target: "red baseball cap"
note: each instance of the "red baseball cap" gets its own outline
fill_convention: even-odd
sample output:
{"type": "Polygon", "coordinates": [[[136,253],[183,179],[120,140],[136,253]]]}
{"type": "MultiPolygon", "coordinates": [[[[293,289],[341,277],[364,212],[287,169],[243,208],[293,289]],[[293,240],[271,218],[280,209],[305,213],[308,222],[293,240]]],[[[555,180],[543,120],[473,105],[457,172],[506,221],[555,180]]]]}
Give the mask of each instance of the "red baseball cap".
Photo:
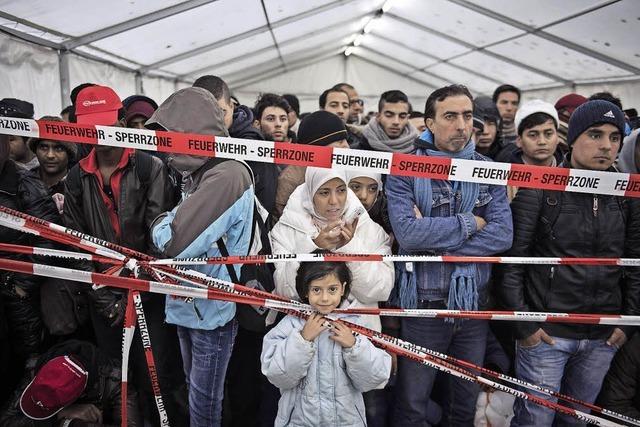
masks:
{"type": "Polygon", "coordinates": [[[589,100],[585,97],[576,93],[570,93],[558,99],[555,104],[555,108],[558,112],[563,109],[567,109],[568,113],[572,114],[575,109],[589,100]]]}
{"type": "Polygon", "coordinates": [[[110,126],[114,124],[118,121],[118,112],[122,107],[122,103],[120,99],[113,89],[105,86],[96,86],[87,87],[81,90],[78,94],[75,106],[75,111],[77,123],[82,124],[103,125],[110,126]]]}
{"type": "Polygon", "coordinates": [[[58,356],[45,363],[22,393],[19,404],[22,411],[28,418],[36,420],[43,420],[51,417],[68,405],[76,401],[84,391],[88,378],[88,372],[77,362],[67,356],[58,356]]]}
{"type": "Polygon", "coordinates": [[[148,102],[143,100],[139,100],[134,102],[127,108],[125,120],[128,123],[132,119],[137,116],[142,116],[146,121],[154,114],[155,108],[148,102]]]}

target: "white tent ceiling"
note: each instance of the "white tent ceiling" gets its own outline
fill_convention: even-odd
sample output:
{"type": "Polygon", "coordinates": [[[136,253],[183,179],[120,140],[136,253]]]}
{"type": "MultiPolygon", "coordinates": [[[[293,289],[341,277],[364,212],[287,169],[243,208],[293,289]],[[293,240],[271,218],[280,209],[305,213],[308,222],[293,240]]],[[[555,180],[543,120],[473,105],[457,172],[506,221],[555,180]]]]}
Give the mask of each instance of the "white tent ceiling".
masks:
{"type": "Polygon", "coordinates": [[[142,90],[161,99],[204,73],[222,76],[246,104],[259,92],[269,90],[299,94],[306,109],[313,109],[319,92],[340,81],[350,81],[369,102],[384,90],[399,88],[420,104],[431,89],[450,83],[464,83],[475,93],[491,93],[498,84],[510,83],[536,93],[560,93],[602,86],[618,88],[624,103],[637,105],[640,100],[640,2],[636,0],[545,0],[531,1],[467,0],[187,0],[129,0],[97,1],[0,0],[0,72],[10,75],[7,83],[0,82],[0,96],[42,97],[26,81],[42,75],[43,82],[32,85],[56,90],[57,106],[67,103],[69,88],[84,81],[113,85],[123,97],[142,90]]]}

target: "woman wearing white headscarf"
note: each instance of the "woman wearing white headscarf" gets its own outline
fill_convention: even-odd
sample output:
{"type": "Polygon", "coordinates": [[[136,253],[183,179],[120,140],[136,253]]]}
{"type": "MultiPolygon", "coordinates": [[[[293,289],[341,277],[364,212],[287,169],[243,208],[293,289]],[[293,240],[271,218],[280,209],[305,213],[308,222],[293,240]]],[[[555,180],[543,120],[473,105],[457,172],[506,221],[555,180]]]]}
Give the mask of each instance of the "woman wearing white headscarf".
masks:
{"type": "Polygon", "coordinates": [[[357,171],[346,171],[347,184],[354,193],[365,208],[372,220],[378,224],[391,236],[392,230],[388,215],[386,197],[383,188],[382,175],[377,173],[357,171]]]}
{"type": "MultiPolygon", "coordinates": [[[[302,254],[320,250],[352,254],[390,254],[390,240],[386,232],[372,220],[356,196],[347,186],[347,179],[344,172],[336,170],[308,167],[305,176],[305,183],[296,188],[289,199],[281,217],[270,233],[273,254],[302,254]]],[[[352,277],[351,291],[348,299],[350,303],[349,307],[377,307],[378,301],[386,301],[394,284],[394,271],[392,262],[348,262],[352,277]]],[[[299,299],[296,291],[295,280],[298,267],[298,262],[277,263],[274,276],[277,294],[293,299],[299,299]]],[[[365,316],[366,327],[380,331],[380,321],[378,316],[365,316]]]]}

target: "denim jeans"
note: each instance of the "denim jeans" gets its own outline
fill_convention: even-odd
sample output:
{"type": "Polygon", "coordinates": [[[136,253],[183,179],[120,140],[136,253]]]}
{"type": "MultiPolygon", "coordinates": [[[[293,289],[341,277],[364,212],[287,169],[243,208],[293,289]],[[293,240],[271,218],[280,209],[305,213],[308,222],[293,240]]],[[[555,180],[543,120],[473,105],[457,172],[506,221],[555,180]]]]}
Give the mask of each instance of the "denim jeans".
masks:
{"type": "MultiPolygon", "coordinates": [[[[616,352],[616,347],[607,345],[605,340],[581,340],[553,337],[555,344],[550,345],[542,341],[531,347],[526,347],[516,344],[516,374],[519,379],[554,390],[586,402],[594,402],[600,390],[605,375],[616,352]]],[[[574,418],[556,413],[552,410],[528,401],[517,399],[514,405],[515,415],[510,426],[587,425],[574,418]]],[[[550,401],[557,402],[556,398],[525,390],[550,401]]],[[[580,406],[562,402],[563,405],[575,408],[584,412],[589,411],[580,406]]]]}
{"type": "Polygon", "coordinates": [[[225,325],[213,330],[199,330],[178,326],[178,333],[183,360],[184,371],[189,390],[189,403],[190,423],[191,427],[216,427],[221,425],[221,418],[225,376],[237,330],[237,323],[234,319],[225,325]]]}
{"type": "MultiPolygon", "coordinates": [[[[479,365],[483,363],[487,339],[488,321],[473,320],[457,321],[451,324],[440,319],[403,318],[401,322],[401,339],[479,365]]],[[[434,369],[404,358],[398,358],[398,381],[396,387],[395,426],[429,426],[437,422],[428,409],[434,405],[429,402],[435,378],[438,371],[434,369]]],[[[473,425],[479,385],[448,375],[444,378],[446,392],[443,398],[443,406],[441,426],[469,426],[473,425]]]]}

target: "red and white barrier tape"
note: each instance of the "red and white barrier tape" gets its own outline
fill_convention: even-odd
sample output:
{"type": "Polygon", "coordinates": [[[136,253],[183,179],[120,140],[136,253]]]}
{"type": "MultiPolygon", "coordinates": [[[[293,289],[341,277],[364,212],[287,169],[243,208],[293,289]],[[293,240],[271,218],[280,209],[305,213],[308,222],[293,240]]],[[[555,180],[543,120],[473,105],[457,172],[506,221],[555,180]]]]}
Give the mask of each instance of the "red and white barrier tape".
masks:
{"type": "MultiPolygon", "coordinates": [[[[87,283],[100,282],[100,280],[87,279],[87,275],[98,277],[105,277],[109,278],[110,276],[97,273],[90,273],[82,271],[46,266],[40,266],[36,268],[32,264],[19,261],[4,260],[0,260],[0,268],[9,269],[9,270],[42,275],[49,276],[46,272],[55,272],[54,277],[59,277],[64,278],[65,270],[70,270],[66,272],[68,280],[75,280],[87,283]]],[[[243,292],[232,290],[234,294],[230,295],[225,292],[212,289],[207,290],[207,297],[213,299],[223,299],[235,302],[241,302],[256,305],[264,305],[269,307],[269,302],[262,298],[257,298],[254,296],[248,296],[242,295],[243,292]]],[[[537,402],[539,398],[511,389],[500,384],[491,382],[481,377],[475,379],[467,374],[458,372],[458,376],[469,380],[481,382],[504,391],[510,392],[521,398],[527,398],[545,406],[549,406],[550,402],[540,399],[541,401],[537,402]]],[[[585,418],[583,416],[592,417],[570,408],[566,408],[556,404],[551,404],[552,409],[595,423],[597,425],[617,425],[598,418],[585,418]]],[[[135,279],[110,277],[113,279],[118,279],[115,286],[125,288],[127,280],[134,281],[128,283],[133,288],[140,287],[144,289],[146,284],[150,291],[152,282],[135,279]]],[[[299,303],[289,305],[278,299],[275,303],[271,304],[271,308],[293,312],[304,315],[299,311],[302,309],[307,312],[299,303]]],[[[162,283],[158,283],[155,292],[166,293],[170,292],[167,286],[177,288],[181,286],[173,285],[169,285],[162,283]]],[[[401,342],[402,344],[396,352],[402,353],[407,348],[416,347],[414,344],[401,342]]],[[[421,355],[402,354],[413,359],[429,365],[425,359],[420,359],[421,355]]],[[[443,369],[447,372],[456,375],[455,371],[461,369],[454,366],[454,371],[450,371],[446,366],[443,367],[431,366],[437,369],[443,369]]],[[[186,273],[190,274],[193,272],[186,272],[179,270],[174,270],[178,278],[182,274],[186,273]]],[[[384,341],[378,344],[389,347],[389,343],[384,341]]],[[[365,333],[376,334],[375,332],[364,329],[365,333]]],[[[258,292],[247,288],[249,293],[258,292]]],[[[606,415],[616,414],[610,411],[602,410],[610,413],[606,415]]],[[[170,269],[167,267],[159,267],[162,269],[170,269]]],[[[534,388],[539,386],[530,385],[534,388]]],[[[359,328],[355,324],[354,328],[359,328]]],[[[206,289],[200,289],[202,292],[206,289]]]]}
{"type": "MultiPolygon", "coordinates": [[[[552,323],[574,323],[600,325],[633,326],[640,326],[640,316],[611,314],[568,313],[546,312],[489,311],[436,310],[432,309],[369,308],[338,309],[337,312],[348,314],[400,317],[441,318],[456,318],[482,320],[543,322],[552,323]]],[[[213,288],[223,292],[237,291],[238,295],[246,296],[263,297],[270,308],[292,308],[293,302],[280,298],[280,302],[276,301],[278,295],[248,293],[248,288],[242,288],[230,282],[210,278],[202,273],[191,271],[172,270],[167,271],[153,268],[148,270],[150,274],[158,273],[177,281],[186,282],[202,289],[213,288]]],[[[19,253],[32,253],[27,246],[0,244],[0,250],[7,249],[11,251],[15,246],[19,253]]],[[[37,253],[48,255],[55,254],[54,250],[41,248],[37,253]]],[[[62,251],[65,258],[72,257],[73,252],[62,251]]],[[[146,262],[141,262],[140,266],[145,266],[146,262]]],[[[94,255],[85,255],[90,258],[94,255]]],[[[336,260],[332,256],[330,260],[336,260]]],[[[88,259],[83,257],[79,259],[88,259]]],[[[163,281],[167,279],[159,279],[163,281]]]]}
{"type": "Polygon", "coordinates": [[[121,373],[121,427],[127,427],[128,410],[128,367],[130,350],[135,330],[135,318],[132,295],[132,291],[129,291],[127,297],[128,304],[126,308],[123,329],[122,350],[121,373]]]}
{"type": "MultiPolygon", "coordinates": [[[[585,422],[600,426],[619,426],[620,424],[559,404],[525,392],[520,391],[472,373],[467,370],[469,368],[477,370],[486,374],[491,373],[502,379],[508,379],[517,384],[544,394],[587,407],[597,412],[629,423],[640,427],[640,421],[632,418],[552,391],[545,388],[524,382],[477,366],[451,357],[419,347],[414,344],[370,330],[361,326],[341,319],[339,321],[347,325],[354,333],[359,334],[369,339],[377,346],[425,365],[477,384],[485,385],[512,395],[516,397],[528,400],[551,409],[556,412],[563,413],[585,422]]],[[[309,315],[293,310],[280,310],[289,314],[306,319],[309,315]]]]}
{"type": "Polygon", "coordinates": [[[22,254],[33,255],[46,256],[65,259],[69,259],[91,261],[106,264],[111,264],[122,265],[122,262],[109,258],[96,255],[69,251],[46,248],[34,247],[12,244],[0,243],[0,252],[5,252],[22,254]]]}
{"type": "MultiPolygon", "coordinates": [[[[228,293],[211,289],[195,289],[184,286],[155,282],[132,278],[110,276],[99,273],[92,273],[76,270],[30,263],[20,261],[0,259],[0,269],[63,279],[78,281],[86,283],[104,283],[111,280],[110,286],[134,290],[138,290],[198,298],[215,299],[255,305],[260,305],[304,316],[305,312],[300,312],[301,306],[294,304],[288,305],[281,301],[267,301],[262,298],[228,293]]],[[[574,416],[582,420],[605,426],[616,424],[583,413],[510,388],[506,386],[466,372],[464,369],[448,363],[428,354],[418,352],[418,347],[412,344],[374,332],[356,325],[348,324],[356,331],[371,337],[373,341],[383,347],[392,349],[397,353],[405,356],[431,367],[436,368],[470,381],[479,382],[509,393],[521,398],[525,398],[558,411],[574,416]]]]}
{"type": "Polygon", "coordinates": [[[481,320],[510,321],[518,321],[556,323],[569,323],[599,325],[636,326],[640,326],[640,316],[611,314],[564,313],[550,312],[528,312],[506,311],[472,311],[450,310],[383,308],[384,309],[368,308],[337,309],[337,312],[348,314],[400,317],[443,318],[455,318],[481,320]]]}
{"type": "Polygon", "coordinates": [[[177,266],[231,264],[271,264],[291,262],[325,262],[329,261],[354,262],[378,262],[382,261],[397,262],[457,263],[523,264],[528,265],[583,265],[600,266],[604,265],[640,267],[640,259],[626,258],[544,257],[512,257],[490,256],[461,256],[399,255],[351,254],[329,253],[331,254],[286,254],[193,258],[182,258],[164,259],[149,261],[149,265],[172,265],[177,266]]]}
{"type": "Polygon", "coordinates": [[[145,355],[146,362],[150,378],[155,401],[159,416],[161,426],[165,427],[169,427],[169,421],[162,396],[154,357],[151,342],[150,334],[147,325],[140,294],[138,291],[129,291],[133,296],[133,303],[135,311],[139,330],[145,355]]]}
{"type": "MultiPolygon", "coordinates": [[[[594,411],[601,414],[613,417],[622,421],[628,422],[634,425],[640,426],[640,421],[632,418],[625,415],[614,412],[590,403],[581,401],[572,397],[562,394],[548,388],[529,383],[525,381],[497,372],[485,368],[460,359],[455,358],[447,355],[418,346],[414,346],[416,351],[426,353],[465,368],[475,370],[483,374],[532,390],[572,403],[581,405],[594,411]]],[[[386,340],[392,340],[396,339],[386,335],[386,340]]],[[[397,345],[405,345],[400,343],[397,345]]]]}
{"type": "MultiPolygon", "coordinates": [[[[125,261],[126,257],[115,250],[109,249],[110,243],[56,224],[11,209],[0,205],[0,225],[9,228],[36,235],[66,244],[69,244],[97,255],[121,261],[125,261]]],[[[153,258],[147,256],[146,260],[152,260],[153,258]]]]}
{"type": "MultiPolygon", "coordinates": [[[[560,323],[583,323],[587,324],[640,326],[640,316],[608,314],[529,312],[499,311],[466,311],[454,310],[375,308],[351,308],[340,312],[352,314],[403,317],[444,318],[463,318],[481,320],[523,321],[560,323]]],[[[383,260],[392,261],[407,260],[406,256],[329,254],[305,254],[301,255],[234,257],[222,257],[203,259],[209,264],[223,263],[228,264],[243,263],[247,258],[250,264],[266,262],[271,263],[293,261],[313,262],[334,261],[378,261],[383,260]]],[[[619,262],[615,265],[636,265],[640,260],[630,259],[563,258],[485,257],[426,257],[430,259],[439,258],[455,258],[457,263],[462,258],[467,262],[477,258],[505,260],[525,264],[531,260],[533,264],[542,264],[548,262],[557,265],[579,264],[584,265],[613,265],[615,260],[619,262]]],[[[116,261],[92,255],[42,248],[33,248],[17,245],[0,244],[0,251],[45,255],[115,263],[116,261]]],[[[198,287],[210,287],[217,282],[225,283],[231,288],[234,284],[217,280],[211,282],[208,286],[199,281],[186,279],[183,274],[173,274],[169,271],[162,271],[165,275],[169,275],[176,280],[186,281],[198,287]]],[[[192,259],[174,259],[147,262],[150,266],[157,265],[172,265],[175,260],[190,264],[192,259]]],[[[196,278],[208,280],[208,276],[201,273],[196,278]]],[[[275,295],[268,294],[268,298],[274,299],[275,295]]],[[[421,257],[407,256],[416,259],[421,257]]],[[[152,271],[162,272],[153,268],[152,271]]],[[[146,261],[139,264],[145,265],[146,261]]]]}
{"type": "MultiPolygon", "coordinates": [[[[247,302],[246,298],[251,298],[250,304],[263,306],[273,309],[311,310],[309,306],[294,301],[284,300],[276,295],[256,296],[255,290],[241,286],[230,288],[224,282],[212,281],[214,287],[210,288],[193,287],[147,280],[112,276],[105,274],[47,265],[26,263],[21,261],[0,259],[0,269],[48,277],[52,277],[126,289],[158,293],[186,298],[219,299],[220,295],[227,295],[241,302],[247,302]]],[[[352,308],[337,310],[338,313],[365,315],[441,318],[449,317],[482,320],[498,320],[590,324],[613,325],[640,326],[640,316],[632,316],[601,314],[587,314],[478,311],[399,309],[352,308]]],[[[177,280],[194,283],[192,278],[182,276],[177,272],[161,272],[167,276],[177,280]]]]}
{"type": "MultiPolygon", "coordinates": [[[[619,426],[620,424],[553,402],[526,392],[520,391],[489,379],[472,373],[461,367],[425,353],[421,353],[407,349],[407,344],[412,344],[396,339],[393,341],[387,339],[383,336],[377,336],[373,335],[371,338],[372,342],[381,348],[390,350],[397,354],[408,358],[417,362],[465,380],[496,389],[522,399],[528,400],[557,412],[565,414],[575,418],[581,421],[587,422],[598,426],[619,426]]],[[[362,329],[357,325],[344,322],[353,330],[362,334],[362,329]]],[[[633,425],[640,425],[640,421],[633,419],[633,425]]],[[[615,414],[621,417],[628,418],[623,415],[615,414]]]]}
{"type": "Polygon", "coordinates": [[[131,148],[151,151],[177,153],[270,163],[354,170],[394,175],[501,185],[609,195],[640,197],[640,175],[575,169],[546,167],[413,155],[409,154],[378,152],[278,142],[251,140],[204,135],[102,126],[84,125],[62,122],[8,118],[0,118],[0,133],[53,140],[131,148]]]}
{"type": "MultiPolygon", "coordinates": [[[[98,253],[123,262],[133,270],[138,267],[138,261],[154,261],[153,257],[139,252],[89,235],[72,229],[60,226],[15,210],[0,206],[0,225],[17,230],[43,236],[54,241],[87,250],[93,253],[98,253]]],[[[198,271],[178,269],[168,266],[158,266],[158,270],[162,270],[164,274],[173,272],[182,276],[186,275],[192,278],[192,282],[201,287],[215,288],[228,291],[236,289],[247,294],[288,301],[287,299],[261,291],[217,279],[212,278],[198,271]]],[[[106,282],[106,286],[111,285],[106,282]]]]}

